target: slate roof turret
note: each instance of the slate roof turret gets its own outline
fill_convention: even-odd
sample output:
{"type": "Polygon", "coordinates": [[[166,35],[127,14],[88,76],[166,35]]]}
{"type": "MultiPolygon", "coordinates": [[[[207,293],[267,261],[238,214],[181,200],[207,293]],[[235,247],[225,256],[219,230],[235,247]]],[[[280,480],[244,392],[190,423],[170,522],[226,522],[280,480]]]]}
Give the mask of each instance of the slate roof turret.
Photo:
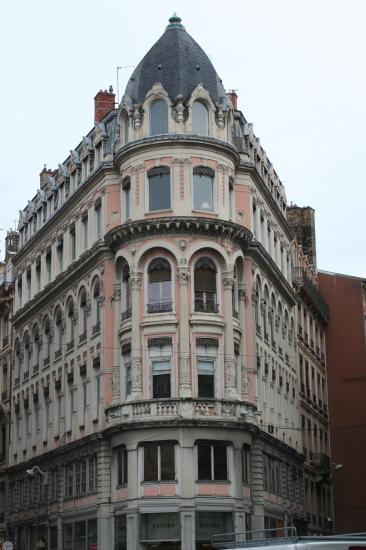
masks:
{"type": "Polygon", "coordinates": [[[194,89],[200,84],[208,91],[213,102],[217,104],[226,103],[226,91],[210,60],[204,51],[186,31],[179,17],[175,14],[169,19],[169,23],[164,33],[143,58],[133,73],[127,85],[125,92],[126,101],[134,103],[143,103],[147,93],[155,83],[160,82],[174,103],[178,95],[182,95],[184,100],[188,99],[194,89]]]}

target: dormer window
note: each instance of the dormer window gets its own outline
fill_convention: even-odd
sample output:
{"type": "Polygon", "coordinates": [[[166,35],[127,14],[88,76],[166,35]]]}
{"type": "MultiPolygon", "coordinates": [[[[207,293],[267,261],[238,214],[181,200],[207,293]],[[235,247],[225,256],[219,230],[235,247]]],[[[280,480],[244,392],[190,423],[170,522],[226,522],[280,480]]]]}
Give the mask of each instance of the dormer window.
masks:
{"type": "Polygon", "coordinates": [[[208,121],[209,123],[208,115],[208,111],[205,105],[200,101],[196,100],[193,104],[192,109],[192,132],[196,134],[207,135],[209,134],[209,128],[208,121]]]}
{"type": "Polygon", "coordinates": [[[157,100],[151,105],[149,113],[150,115],[150,134],[151,136],[163,134],[168,134],[168,110],[166,102],[162,100],[157,100]]]}

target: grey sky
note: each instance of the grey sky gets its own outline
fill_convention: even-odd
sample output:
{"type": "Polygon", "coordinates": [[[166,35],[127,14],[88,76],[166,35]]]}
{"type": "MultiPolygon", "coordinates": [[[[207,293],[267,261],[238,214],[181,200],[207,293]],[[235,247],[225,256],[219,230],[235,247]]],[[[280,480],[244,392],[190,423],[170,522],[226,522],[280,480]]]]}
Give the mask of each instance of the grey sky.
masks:
{"type": "MultiPolygon", "coordinates": [[[[0,227],[7,229],[13,226],[19,212],[34,195],[39,184],[39,174],[44,164],[53,169],[63,160],[93,125],[93,99],[98,89],[116,85],[116,66],[135,65],[163,32],[169,17],[176,9],[187,30],[210,56],[226,88],[238,89],[239,107],[250,122],[286,188],[287,200],[300,205],[311,205],[316,211],[318,259],[318,268],[366,277],[366,249],[362,222],[365,215],[366,189],[363,162],[366,139],[366,2],[362,0],[234,0],[226,3],[213,0],[187,0],[183,3],[166,0],[142,0],[138,2],[82,0],[55,2],[48,0],[21,1],[2,5],[0,41],[2,82],[0,91],[1,117],[1,174],[0,227]]],[[[121,71],[121,93],[131,71],[121,71]]],[[[4,231],[0,233],[2,258],[4,231]]]]}

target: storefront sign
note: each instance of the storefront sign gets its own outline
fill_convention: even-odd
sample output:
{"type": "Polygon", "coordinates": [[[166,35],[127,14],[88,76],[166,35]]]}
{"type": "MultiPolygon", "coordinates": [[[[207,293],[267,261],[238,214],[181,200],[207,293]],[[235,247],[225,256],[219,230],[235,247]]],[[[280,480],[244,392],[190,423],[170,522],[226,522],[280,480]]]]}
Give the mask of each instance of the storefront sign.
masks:
{"type": "Polygon", "coordinates": [[[171,513],[163,514],[158,513],[154,514],[141,514],[140,531],[140,542],[163,541],[175,541],[180,540],[180,530],[179,513],[171,513]]]}
{"type": "Polygon", "coordinates": [[[218,512],[196,512],[196,539],[202,541],[211,540],[211,537],[216,534],[220,534],[229,533],[233,531],[232,513],[218,512]]]}

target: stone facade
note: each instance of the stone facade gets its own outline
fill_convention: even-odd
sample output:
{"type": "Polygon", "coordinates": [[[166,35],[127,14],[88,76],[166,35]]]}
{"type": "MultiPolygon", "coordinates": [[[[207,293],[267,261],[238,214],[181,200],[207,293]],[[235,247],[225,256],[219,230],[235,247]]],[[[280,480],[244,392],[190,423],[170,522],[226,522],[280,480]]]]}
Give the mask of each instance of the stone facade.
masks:
{"type": "MultiPolygon", "coordinates": [[[[49,549],[110,548],[125,549],[174,548],[188,550],[206,548],[214,534],[294,525],[307,530],[303,437],[301,431],[301,388],[297,336],[299,295],[293,285],[293,269],[298,263],[299,250],[286,218],[287,208],[284,188],[252,128],[230,100],[230,96],[220,97],[222,85],[213,86],[214,69],[202,51],[199,62],[176,71],[201,71],[203,79],[184,95],[175,96],[157,80],[139,104],[132,83],[116,110],[112,91],[96,95],[96,125],[57,170],[44,169],[40,175],[40,190],[20,215],[20,247],[12,262],[15,278],[11,411],[8,479],[7,536],[27,550],[44,545],[49,549]]],[[[176,32],[194,61],[196,53],[178,18],[173,18],[161,40],[173,40],[176,32]]],[[[131,82],[144,78],[143,69],[134,73],[131,82]]]]}

